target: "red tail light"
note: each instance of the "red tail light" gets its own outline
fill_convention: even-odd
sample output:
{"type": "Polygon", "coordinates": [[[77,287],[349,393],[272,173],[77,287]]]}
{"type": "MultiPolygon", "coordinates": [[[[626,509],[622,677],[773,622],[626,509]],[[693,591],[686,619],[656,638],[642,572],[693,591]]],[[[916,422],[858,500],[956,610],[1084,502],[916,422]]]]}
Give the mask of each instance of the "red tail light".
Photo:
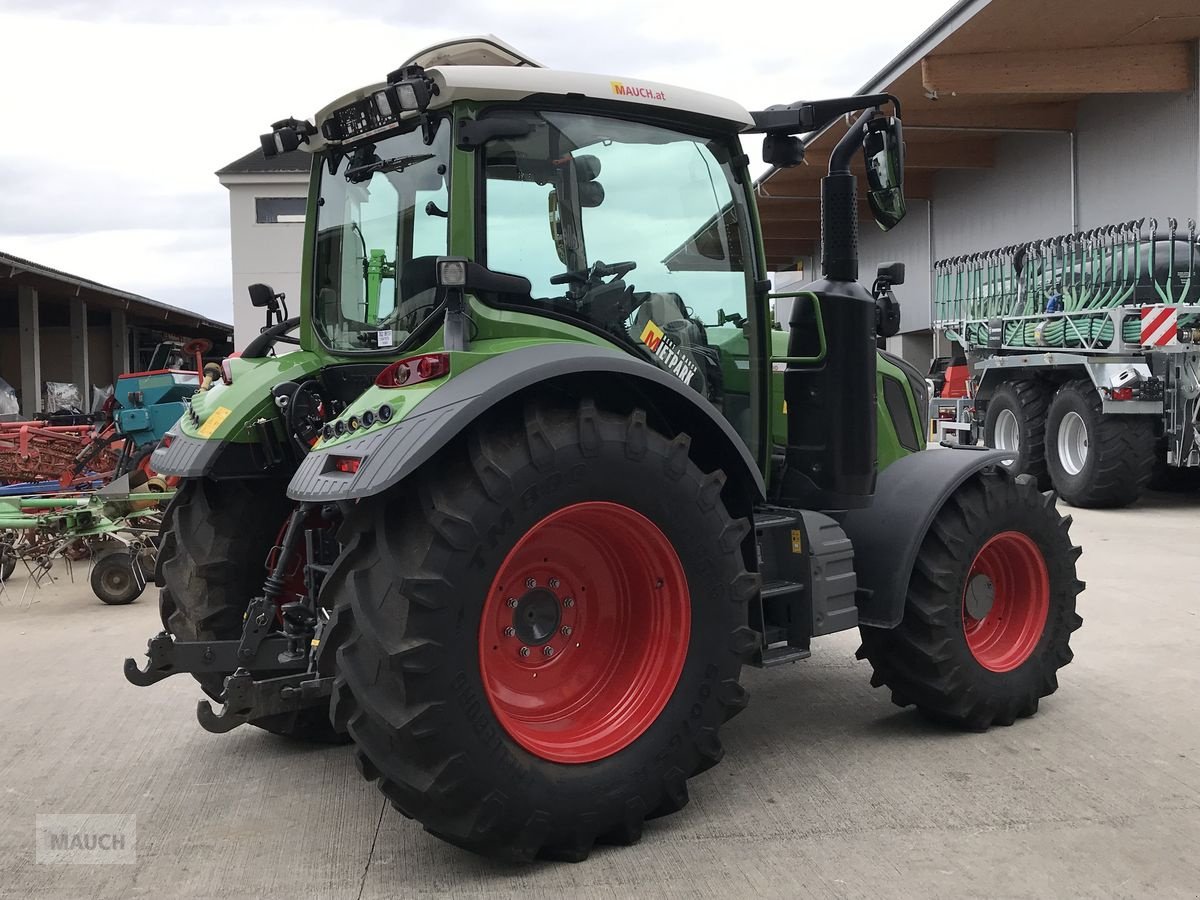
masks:
{"type": "Polygon", "coordinates": [[[1126,386],[1112,389],[1110,395],[1111,399],[1115,401],[1126,401],[1134,399],[1133,388],[1126,386]]]}
{"type": "Polygon", "coordinates": [[[222,360],[220,365],[222,376],[222,382],[226,385],[230,385],[233,383],[233,379],[230,362],[236,354],[222,360]]]}
{"type": "Polygon", "coordinates": [[[380,387],[391,388],[415,384],[439,378],[449,373],[450,367],[449,355],[445,353],[432,353],[402,359],[390,365],[377,376],[375,384],[380,387]]]}
{"type": "Polygon", "coordinates": [[[336,471],[348,474],[355,474],[359,469],[361,462],[360,458],[354,457],[334,456],[333,467],[336,471]]]}

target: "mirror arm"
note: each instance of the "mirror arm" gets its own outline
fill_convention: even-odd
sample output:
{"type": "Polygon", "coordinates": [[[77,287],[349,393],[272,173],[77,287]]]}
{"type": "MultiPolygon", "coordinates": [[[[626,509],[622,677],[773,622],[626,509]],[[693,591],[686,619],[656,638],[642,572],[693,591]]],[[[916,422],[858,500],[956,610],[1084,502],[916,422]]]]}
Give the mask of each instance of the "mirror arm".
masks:
{"type": "Polygon", "coordinates": [[[750,112],[755,124],[752,128],[747,129],[747,133],[763,133],[784,135],[799,134],[822,130],[842,115],[881,106],[886,103],[892,103],[897,118],[901,117],[901,103],[894,95],[883,93],[809,102],[801,101],[785,106],[772,106],[765,110],[750,112]]]}
{"type": "Polygon", "coordinates": [[[862,145],[863,131],[867,123],[875,116],[878,111],[874,106],[864,111],[838,142],[830,156],[828,174],[847,174],[851,172],[850,165],[855,155],[862,145]]]}

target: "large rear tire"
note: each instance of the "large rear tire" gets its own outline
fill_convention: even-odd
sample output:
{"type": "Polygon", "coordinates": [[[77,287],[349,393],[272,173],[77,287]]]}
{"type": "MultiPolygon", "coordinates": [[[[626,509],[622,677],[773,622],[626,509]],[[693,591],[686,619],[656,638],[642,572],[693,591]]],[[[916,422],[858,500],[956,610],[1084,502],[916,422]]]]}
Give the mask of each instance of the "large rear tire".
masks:
{"type": "Polygon", "coordinates": [[[1049,488],[1049,478],[1045,456],[1045,440],[1046,418],[1051,396],[1049,387],[1041,382],[1025,379],[1004,383],[996,390],[988,404],[984,424],[984,442],[988,447],[1013,451],[1016,459],[1008,466],[1014,474],[1027,474],[1033,477],[1041,489],[1049,488]]]}
{"type": "MultiPolygon", "coordinates": [[[[160,613],[165,629],[181,640],[232,640],[240,637],[247,603],[261,591],[266,574],[265,561],[292,506],[281,483],[265,481],[238,481],[218,482],[207,479],[184,480],[164,516],[158,560],[158,581],[160,585],[160,613]]],[[[330,724],[326,706],[252,720],[251,724],[280,735],[323,742],[341,742],[345,740],[330,724]]],[[[194,676],[208,697],[219,699],[227,673],[194,676]]]]}
{"type": "Polygon", "coordinates": [[[757,577],[747,572],[742,548],[749,522],[731,518],[721,498],[725,479],[720,470],[705,474],[690,460],[688,436],[667,437],[648,425],[644,413],[608,414],[586,403],[572,410],[535,406],[479,424],[399,491],[359,505],[347,522],[343,553],[326,580],[321,599],[335,598],[339,648],[333,712],[356,742],[359,767],[403,813],[447,841],[482,854],[520,860],[542,857],[583,860],[596,842],[636,842],[645,818],[677,811],[688,802],[687,779],[721,760],[718,727],[747,703],[738,675],[757,638],[746,626],[746,603],[757,591],[757,577]]]}
{"type": "Polygon", "coordinates": [[[911,577],[903,619],[893,630],[862,626],[862,644],[857,656],[873,665],[872,686],[888,686],[898,706],[916,705],[927,716],[972,730],[984,730],[994,724],[1007,725],[1037,712],[1040,699],[1057,690],[1057,670],[1071,661],[1070,636],[1083,622],[1075,612],[1076,596],[1085,587],[1076,577],[1075,562],[1081,551],[1069,542],[1069,521],[1056,511],[1052,494],[1039,493],[1032,478],[990,470],[970,479],[949,498],[925,536],[911,577]]]}
{"type": "Polygon", "coordinates": [[[1126,506],[1136,501],[1153,474],[1156,449],[1153,420],[1149,416],[1104,415],[1100,395],[1090,381],[1078,380],[1064,384],[1053,399],[1047,419],[1046,456],[1052,483],[1062,498],[1074,506],[1090,508],[1110,508],[1126,506]]]}

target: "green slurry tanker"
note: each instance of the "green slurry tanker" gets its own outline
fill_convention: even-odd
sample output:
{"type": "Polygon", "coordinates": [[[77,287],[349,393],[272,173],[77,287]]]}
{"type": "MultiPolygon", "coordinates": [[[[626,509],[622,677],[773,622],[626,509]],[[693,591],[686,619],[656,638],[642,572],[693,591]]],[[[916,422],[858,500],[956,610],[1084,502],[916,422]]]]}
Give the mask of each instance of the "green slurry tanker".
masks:
{"type": "Polygon", "coordinates": [[[124,671],[137,686],[189,672],[215,703],[199,702],[200,725],[217,733],[248,723],[289,737],[353,742],[360,769],[402,813],[453,844],[496,857],[582,859],[596,842],[636,842],[646,819],[675,812],[688,802],[688,780],[722,760],[721,726],[748,704],[739,671],[806,658],[816,637],[857,627],[875,684],[938,720],[979,731],[1034,714],[1072,654],[1079,555],[1053,497],[1004,467],[1001,450],[923,450],[924,380],[910,365],[876,350],[877,334],[894,333],[900,266],[886,267],[872,294],[857,283],[857,155],[865,154],[864,188],[878,224],[890,228],[904,215],[902,111],[890,95],[861,96],[748,111],[727,99],[658,83],[546,70],[494,38],[471,38],[424,50],[378,83],[336,100],[310,120],[281,120],[263,140],[267,154],[298,147],[313,154],[299,316],[289,319],[268,286],[252,290],[271,324],[190,406],[153,459],[156,470],[182,479],[163,526],[157,575],[164,629],[124,671]],[[771,293],[742,135],[762,135],[764,160],[779,167],[801,163],[801,135],[855,112],[823,180],[824,276],[793,295],[787,332],[771,330],[771,293]]]}
{"type": "Polygon", "coordinates": [[[971,424],[988,446],[1014,453],[1013,470],[1033,476],[1042,488],[1052,487],[1071,504],[1088,507],[1117,507],[1134,502],[1147,485],[1162,489],[1200,488],[1200,252],[1194,220],[1181,229],[1173,218],[1162,231],[1155,220],[1142,220],[940,261],[935,265],[934,325],[965,351],[975,403],[971,424]]]}

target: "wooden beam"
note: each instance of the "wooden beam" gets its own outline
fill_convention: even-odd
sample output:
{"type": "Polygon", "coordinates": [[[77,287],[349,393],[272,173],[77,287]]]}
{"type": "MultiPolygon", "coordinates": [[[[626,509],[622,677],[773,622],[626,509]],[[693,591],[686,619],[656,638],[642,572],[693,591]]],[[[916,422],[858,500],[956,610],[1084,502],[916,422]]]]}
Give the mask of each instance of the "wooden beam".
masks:
{"type": "Polygon", "coordinates": [[[1153,92],[1188,92],[1192,85],[1191,49],[1185,42],[1170,44],[934,55],[923,58],[921,65],[923,87],[929,95],[1056,94],[1148,93],[1153,92]]]}
{"type": "MultiPolygon", "coordinates": [[[[765,183],[757,199],[760,215],[766,216],[769,211],[780,210],[786,219],[787,213],[800,209],[803,203],[820,201],[820,179],[827,170],[801,166],[779,172],[765,183]],[[794,207],[787,204],[797,203],[794,207]]],[[[913,199],[928,199],[932,197],[934,171],[927,169],[916,168],[905,170],[905,195],[913,199]]],[[[861,180],[859,190],[861,199],[863,189],[861,180]]]]}
{"type": "Polygon", "coordinates": [[[785,240],[790,243],[799,240],[814,240],[820,237],[820,223],[816,221],[789,221],[785,222],[772,222],[769,231],[764,227],[764,240],[768,242],[775,240],[785,240]]]}
{"type": "Polygon", "coordinates": [[[915,108],[910,105],[905,107],[904,124],[906,140],[938,133],[925,131],[921,129],[994,129],[1003,131],[1016,130],[1072,130],[1076,125],[1077,103],[1057,103],[977,105],[961,108],[935,103],[926,107],[915,108]]]}

